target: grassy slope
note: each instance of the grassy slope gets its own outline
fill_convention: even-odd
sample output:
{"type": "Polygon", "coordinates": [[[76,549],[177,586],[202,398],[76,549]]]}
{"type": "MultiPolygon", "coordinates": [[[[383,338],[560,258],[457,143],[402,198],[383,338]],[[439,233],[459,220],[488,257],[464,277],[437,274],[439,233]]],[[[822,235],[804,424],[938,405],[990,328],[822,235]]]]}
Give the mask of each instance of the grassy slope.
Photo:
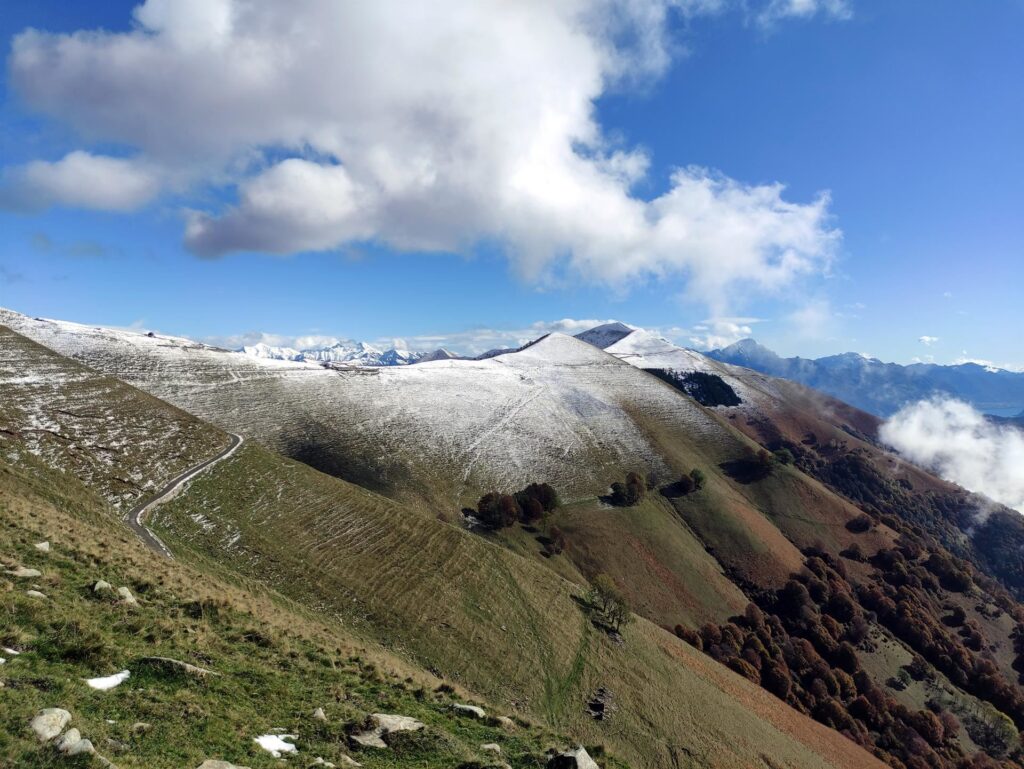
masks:
{"type": "Polygon", "coordinates": [[[5,566],[28,565],[44,573],[37,581],[0,577],[0,645],[22,651],[0,666],[0,765],[27,769],[89,765],[87,760],[69,760],[38,744],[26,726],[42,707],[63,707],[73,714],[72,724],[117,766],[151,769],[194,767],[207,758],[225,759],[258,769],[281,765],[251,740],[279,726],[296,735],[303,766],[317,756],[338,763],[343,752],[353,755],[367,767],[449,767],[465,761],[489,761],[480,745],[497,741],[513,767],[536,766],[546,749],[569,744],[542,727],[524,725],[513,731],[452,714],[452,695],[434,692],[435,680],[373,645],[360,642],[296,604],[262,590],[250,590],[149,552],[127,532],[99,523],[108,511],[102,500],[81,486],[62,493],[67,481],[40,467],[30,474],[0,462],[0,560],[5,566]],[[348,750],[344,731],[373,712],[401,713],[426,722],[428,731],[388,752],[348,750]],[[164,655],[215,670],[222,675],[201,680],[145,668],[140,657],[164,655]],[[139,597],[141,607],[133,611],[89,589],[101,577],[116,585],[128,585],[139,597]],[[108,693],[89,689],[82,678],[108,675],[123,668],[133,671],[128,681],[108,693]],[[30,583],[42,589],[46,602],[23,594],[30,583]],[[328,724],[310,718],[317,706],[327,711],[328,724]],[[150,723],[153,729],[140,734],[131,730],[136,722],[150,723]],[[33,548],[42,539],[52,543],[46,555],[33,548]]]}
{"type": "Polygon", "coordinates": [[[621,647],[589,624],[574,597],[580,591],[541,566],[446,524],[407,513],[389,501],[251,445],[192,484],[189,491],[162,509],[154,523],[172,548],[192,547],[212,563],[230,555],[230,566],[279,586],[295,599],[346,622],[497,703],[570,731],[585,741],[606,743],[619,755],[641,766],[771,766],[765,755],[786,766],[869,765],[871,760],[842,738],[781,707],[778,702],[643,619],[627,629],[621,647]],[[585,715],[584,703],[600,685],[612,691],[617,707],[614,718],[598,724],[585,715]]]}
{"type": "Polygon", "coordinates": [[[132,503],[228,444],[225,433],[166,403],[68,359],[53,354],[50,350],[0,325],[0,446],[9,461],[24,462],[33,455],[86,481],[114,507],[126,510],[132,503]]]}

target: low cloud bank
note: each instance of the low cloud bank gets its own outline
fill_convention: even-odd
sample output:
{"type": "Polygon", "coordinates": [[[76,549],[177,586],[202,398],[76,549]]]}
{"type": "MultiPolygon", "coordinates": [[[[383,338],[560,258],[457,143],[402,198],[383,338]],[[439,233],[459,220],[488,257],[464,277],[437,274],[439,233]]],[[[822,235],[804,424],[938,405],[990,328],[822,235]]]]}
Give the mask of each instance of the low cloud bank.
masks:
{"type": "Polygon", "coordinates": [[[993,424],[969,404],[950,398],[936,398],[906,406],[882,425],[879,437],[909,459],[936,472],[943,478],[1024,513],[1024,432],[1013,427],[993,424]]]}

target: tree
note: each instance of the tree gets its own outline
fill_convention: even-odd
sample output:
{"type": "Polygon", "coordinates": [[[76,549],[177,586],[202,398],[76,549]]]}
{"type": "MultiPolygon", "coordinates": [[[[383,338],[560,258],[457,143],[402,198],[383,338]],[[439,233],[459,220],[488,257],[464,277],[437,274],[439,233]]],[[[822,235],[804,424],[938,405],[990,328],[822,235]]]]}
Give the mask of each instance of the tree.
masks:
{"type": "Polygon", "coordinates": [[[781,448],[772,453],[772,457],[778,464],[785,465],[791,465],[795,460],[793,454],[788,448],[781,448]]]}
{"type": "Polygon", "coordinates": [[[498,513],[500,521],[500,525],[504,527],[513,525],[520,518],[522,511],[515,498],[510,495],[501,495],[498,500],[498,513]]]}
{"type": "Polygon", "coordinates": [[[606,574],[602,573],[594,577],[588,597],[588,601],[600,616],[604,623],[612,629],[618,631],[632,620],[631,610],[625,598],[621,593],[613,579],[606,574]]]}
{"type": "Polygon", "coordinates": [[[706,480],[705,474],[698,468],[694,468],[690,474],[690,478],[692,481],[694,490],[699,491],[704,487],[706,480]]]}
{"type": "Polygon", "coordinates": [[[626,487],[627,503],[630,505],[638,504],[644,498],[646,491],[646,481],[643,474],[638,472],[629,472],[626,477],[626,487]]]}
{"type": "Polygon", "coordinates": [[[544,515],[545,511],[541,503],[535,497],[527,497],[522,504],[522,520],[526,523],[533,523],[541,519],[544,515]]]}
{"type": "Polygon", "coordinates": [[[489,492],[480,499],[477,504],[477,516],[484,525],[490,528],[500,528],[502,519],[501,512],[499,508],[500,495],[495,492],[489,492]]]}

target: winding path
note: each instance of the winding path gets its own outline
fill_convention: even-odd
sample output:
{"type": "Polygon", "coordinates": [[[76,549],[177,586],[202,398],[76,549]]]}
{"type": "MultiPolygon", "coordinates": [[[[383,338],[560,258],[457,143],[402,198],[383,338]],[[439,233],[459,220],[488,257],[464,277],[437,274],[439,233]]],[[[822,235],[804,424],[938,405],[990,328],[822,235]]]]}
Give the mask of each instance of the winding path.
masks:
{"type": "Polygon", "coordinates": [[[186,483],[202,472],[232,455],[244,441],[244,437],[230,432],[231,441],[230,445],[218,454],[187,470],[172,480],[147,501],[141,502],[129,511],[126,517],[127,524],[151,550],[172,559],[173,555],[167,547],[143,522],[144,516],[157,507],[172,498],[181,488],[186,483]]]}

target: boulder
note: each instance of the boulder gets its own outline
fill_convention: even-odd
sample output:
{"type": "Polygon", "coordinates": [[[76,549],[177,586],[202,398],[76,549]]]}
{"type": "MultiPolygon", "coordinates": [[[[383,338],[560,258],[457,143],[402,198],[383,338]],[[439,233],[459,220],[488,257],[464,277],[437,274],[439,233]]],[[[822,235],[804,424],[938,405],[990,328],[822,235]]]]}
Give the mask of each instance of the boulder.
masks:
{"type": "Polygon", "coordinates": [[[313,711],[312,718],[319,721],[326,722],[328,719],[323,709],[319,707],[313,711]]]}
{"type": "Polygon", "coordinates": [[[481,707],[459,703],[455,703],[452,707],[461,715],[465,715],[475,718],[482,719],[486,717],[485,711],[481,707]]]}
{"type": "Polygon", "coordinates": [[[18,578],[37,578],[43,575],[38,569],[23,567],[18,567],[18,568],[5,572],[9,575],[18,578]]]}
{"type": "Polygon", "coordinates": [[[34,589],[30,589],[25,591],[25,595],[35,598],[46,600],[47,596],[43,593],[34,589]]]}
{"type": "Polygon", "coordinates": [[[135,722],[130,728],[131,733],[134,735],[139,735],[147,733],[152,730],[152,725],[145,722],[135,722]]]}
{"type": "Polygon", "coordinates": [[[352,735],[352,740],[365,747],[388,748],[388,744],[382,738],[388,734],[405,731],[416,731],[424,728],[424,723],[407,716],[384,714],[372,714],[370,718],[371,728],[352,735]]]}
{"type": "Polygon", "coordinates": [[[340,757],[341,762],[346,766],[353,767],[361,767],[362,765],[346,754],[342,754],[340,757]]]}
{"type": "Polygon", "coordinates": [[[118,588],[117,589],[117,594],[120,598],[123,604],[134,607],[138,605],[138,601],[127,587],[123,586],[118,588]]]}
{"type": "Polygon", "coordinates": [[[197,769],[249,769],[248,767],[238,766],[225,761],[217,760],[205,760],[197,769]]]}
{"type": "Polygon", "coordinates": [[[496,743],[489,743],[483,744],[479,747],[483,751],[499,754],[501,753],[501,747],[496,743]]]}
{"type": "Polygon", "coordinates": [[[93,591],[98,593],[100,592],[109,591],[113,590],[113,586],[108,582],[104,580],[100,579],[94,584],[93,591]]]}
{"type": "Polygon", "coordinates": [[[59,752],[69,756],[84,754],[92,754],[96,752],[90,740],[83,739],[78,729],[70,728],[56,741],[55,746],[59,752]]]}
{"type": "Polygon", "coordinates": [[[506,730],[510,731],[516,729],[516,725],[514,721],[510,718],[506,716],[498,716],[496,720],[499,726],[506,730]]]}
{"type": "Polygon", "coordinates": [[[581,746],[573,750],[563,752],[552,757],[547,764],[548,769],[600,769],[597,763],[592,759],[584,748],[581,746]]]}
{"type": "Polygon", "coordinates": [[[34,546],[35,549],[40,552],[46,553],[50,552],[50,544],[47,540],[43,542],[37,543],[34,546]]]}
{"type": "Polygon", "coordinates": [[[68,711],[58,708],[48,708],[39,712],[29,724],[41,742],[48,742],[60,734],[71,720],[71,715],[68,711]]]}

